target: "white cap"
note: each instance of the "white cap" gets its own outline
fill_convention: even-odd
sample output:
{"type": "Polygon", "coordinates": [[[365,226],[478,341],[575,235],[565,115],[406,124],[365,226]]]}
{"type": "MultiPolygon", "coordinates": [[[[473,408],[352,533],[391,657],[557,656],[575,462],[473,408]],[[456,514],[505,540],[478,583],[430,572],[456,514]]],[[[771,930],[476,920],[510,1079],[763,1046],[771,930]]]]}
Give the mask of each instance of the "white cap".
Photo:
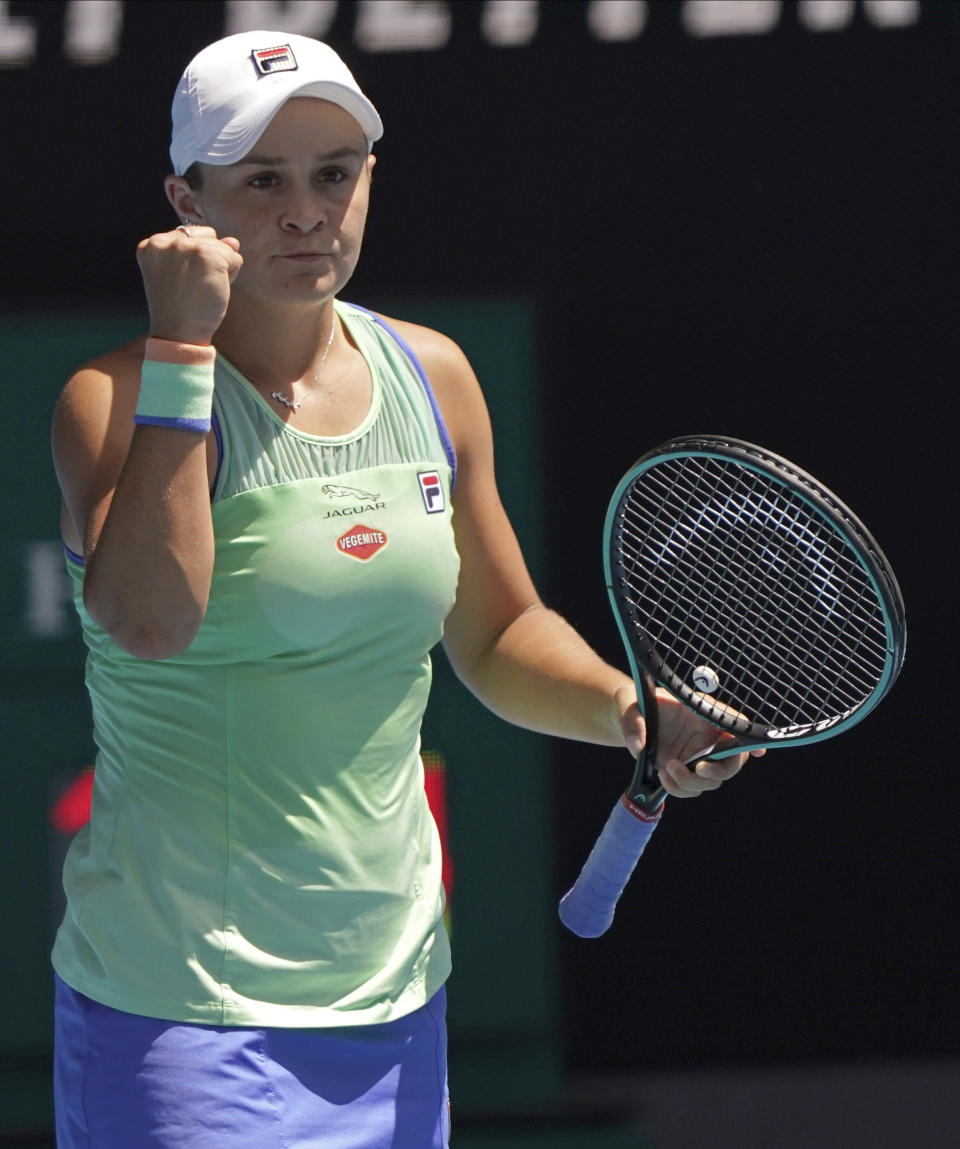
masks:
{"type": "Polygon", "coordinates": [[[314,39],[284,32],[252,31],[226,37],[202,49],[185,69],[173,99],[171,157],[175,174],[182,175],[195,161],[221,166],[241,160],[251,149],[283,103],[295,96],[309,96],[329,100],[345,110],[358,121],[369,147],[383,135],[382,122],[373,104],[363,94],[346,65],[331,47],[314,39]]]}

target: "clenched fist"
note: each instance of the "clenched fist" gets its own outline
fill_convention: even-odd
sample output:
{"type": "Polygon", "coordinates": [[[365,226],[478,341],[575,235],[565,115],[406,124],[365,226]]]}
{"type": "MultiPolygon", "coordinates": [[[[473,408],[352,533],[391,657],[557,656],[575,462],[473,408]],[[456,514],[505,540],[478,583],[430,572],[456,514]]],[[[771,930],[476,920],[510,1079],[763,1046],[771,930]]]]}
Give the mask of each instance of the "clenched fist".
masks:
{"type": "Polygon", "coordinates": [[[157,338],[208,346],[223,319],[229,302],[231,286],[243,263],[238,240],[231,236],[219,238],[213,228],[191,224],[187,230],[179,229],[150,236],[138,245],[137,256],[144,284],[150,316],[150,334],[157,338]]]}

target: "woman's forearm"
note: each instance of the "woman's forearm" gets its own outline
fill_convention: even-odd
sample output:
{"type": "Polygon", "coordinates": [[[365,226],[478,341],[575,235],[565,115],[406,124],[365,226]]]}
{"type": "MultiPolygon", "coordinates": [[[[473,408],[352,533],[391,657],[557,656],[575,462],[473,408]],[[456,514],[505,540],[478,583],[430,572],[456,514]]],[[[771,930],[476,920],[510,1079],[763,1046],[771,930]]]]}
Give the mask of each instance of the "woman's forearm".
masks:
{"type": "Polygon", "coordinates": [[[605,663],[560,615],[540,604],[521,613],[468,665],[453,664],[459,676],[480,701],[500,717],[525,728],[565,738],[611,746],[623,744],[620,716],[636,695],[631,678],[605,663]]]}

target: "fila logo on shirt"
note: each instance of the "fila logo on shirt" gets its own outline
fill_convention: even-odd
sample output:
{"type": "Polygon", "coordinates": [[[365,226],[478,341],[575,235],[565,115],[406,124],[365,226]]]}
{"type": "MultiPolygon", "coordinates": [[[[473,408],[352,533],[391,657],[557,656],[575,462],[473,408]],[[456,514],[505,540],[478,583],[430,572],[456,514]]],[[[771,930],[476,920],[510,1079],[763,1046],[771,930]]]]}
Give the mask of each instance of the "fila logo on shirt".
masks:
{"type": "Polygon", "coordinates": [[[298,66],[290,45],[283,45],[272,48],[253,50],[251,54],[252,61],[259,75],[263,76],[282,71],[298,70],[298,66]]]}
{"type": "Polygon", "coordinates": [[[445,500],[438,470],[418,472],[418,480],[425,507],[428,514],[441,513],[445,510],[445,500]]]}

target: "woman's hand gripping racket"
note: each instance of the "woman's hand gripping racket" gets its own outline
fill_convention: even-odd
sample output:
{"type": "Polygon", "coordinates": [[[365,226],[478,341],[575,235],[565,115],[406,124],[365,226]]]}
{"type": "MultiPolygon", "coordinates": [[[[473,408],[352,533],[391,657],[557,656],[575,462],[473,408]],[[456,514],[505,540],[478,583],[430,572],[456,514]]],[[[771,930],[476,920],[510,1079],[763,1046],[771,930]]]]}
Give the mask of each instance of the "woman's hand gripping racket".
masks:
{"type": "Polygon", "coordinates": [[[621,480],[608,509],[604,533],[604,561],[608,593],[629,658],[648,737],[628,789],[613,811],[572,889],[560,900],[560,920],[579,937],[597,937],[610,928],[616,904],[659,819],[665,795],[657,777],[657,705],[653,687],[658,684],[728,737],[709,757],[721,758],[751,749],[807,744],[839,734],[864,718],[891,688],[903,662],[906,634],[902,596],[890,566],[861,521],[822,484],[786,460],[752,444],[726,438],[700,436],[675,439],[644,455],[621,480]]]}

